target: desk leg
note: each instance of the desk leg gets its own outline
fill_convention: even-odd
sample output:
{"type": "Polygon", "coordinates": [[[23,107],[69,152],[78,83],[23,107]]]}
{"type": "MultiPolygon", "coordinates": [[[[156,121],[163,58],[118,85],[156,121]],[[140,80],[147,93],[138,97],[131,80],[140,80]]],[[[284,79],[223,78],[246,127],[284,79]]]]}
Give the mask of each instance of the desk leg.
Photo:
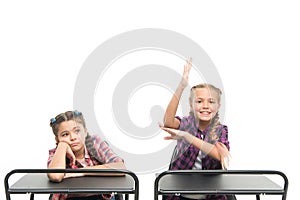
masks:
{"type": "Polygon", "coordinates": [[[256,200],[260,200],[260,195],[258,193],[256,196],[256,200]]]}
{"type": "Polygon", "coordinates": [[[30,196],[30,200],[34,200],[34,193],[31,193],[30,196]]]}
{"type": "Polygon", "coordinates": [[[125,194],[125,200],[129,200],[129,194],[125,194]]]}

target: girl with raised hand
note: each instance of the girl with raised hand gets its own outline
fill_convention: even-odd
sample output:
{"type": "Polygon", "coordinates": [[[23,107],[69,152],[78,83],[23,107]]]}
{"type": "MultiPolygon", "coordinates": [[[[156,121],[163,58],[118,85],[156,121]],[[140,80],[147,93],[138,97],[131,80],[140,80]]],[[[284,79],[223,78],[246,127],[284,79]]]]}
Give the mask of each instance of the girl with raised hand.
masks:
{"type": "MultiPolygon", "coordinates": [[[[228,161],[230,156],[229,151],[228,131],[227,126],[220,123],[218,114],[220,106],[221,95],[222,93],[220,89],[210,84],[205,83],[193,86],[190,91],[189,103],[190,109],[189,115],[182,117],[176,116],[176,114],[180,99],[184,90],[188,84],[189,73],[192,66],[191,59],[189,59],[185,65],[183,75],[181,80],[167,107],[164,117],[164,124],[160,127],[171,135],[165,137],[166,140],[177,140],[177,145],[170,164],[170,170],[188,170],[195,169],[199,170],[226,169],[228,165],[228,161]]],[[[226,195],[184,195],[179,197],[171,195],[163,198],[169,200],[187,200],[191,199],[222,200],[226,200],[226,195]]]]}

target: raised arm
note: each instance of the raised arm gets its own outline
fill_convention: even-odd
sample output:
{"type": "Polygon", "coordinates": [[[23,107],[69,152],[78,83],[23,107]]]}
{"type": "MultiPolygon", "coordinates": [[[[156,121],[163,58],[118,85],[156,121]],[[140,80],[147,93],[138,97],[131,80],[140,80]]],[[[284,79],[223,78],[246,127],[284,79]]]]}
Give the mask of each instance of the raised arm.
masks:
{"type": "Polygon", "coordinates": [[[192,60],[193,59],[189,58],[184,66],[184,70],[182,78],[178,86],[169,103],[165,112],[164,119],[164,126],[166,127],[173,128],[177,129],[179,127],[180,121],[176,118],[175,117],[179,103],[181,97],[184,90],[188,84],[188,78],[189,74],[192,64],[192,60]]]}

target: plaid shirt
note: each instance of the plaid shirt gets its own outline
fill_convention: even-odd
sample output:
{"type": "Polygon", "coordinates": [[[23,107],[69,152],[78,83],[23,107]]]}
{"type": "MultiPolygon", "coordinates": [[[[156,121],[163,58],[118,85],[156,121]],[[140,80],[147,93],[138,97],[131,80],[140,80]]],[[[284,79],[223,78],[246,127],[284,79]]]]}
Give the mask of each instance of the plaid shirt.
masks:
{"type": "MultiPolygon", "coordinates": [[[[99,158],[101,159],[102,163],[122,162],[124,160],[119,157],[111,150],[106,141],[102,140],[99,136],[91,136],[93,141],[94,141],[94,147],[96,150],[99,158]]],[[[85,161],[86,166],[93,166],[101,164],[96,160],[91,158],[88,152],[86,146],[85,149],[85,161]]],[[[65,200],[68,198],[68,194],[53,194],[50,199],[53,200],[65,200]]],[[[49,156],[47,164],[49,165],[52,160],[54,155],[56,151],[56,148],[49,150],[49,156]]],[[[71,163],[67,163],[66,168],[72,168],[74,169],[79,168],[83,168],[83,166],[78,162],[74,165],[69,164],[71,163]]]]}
{"type": "MultiPolygon", "coordinates": [[[[217,141],[211,141],[209,136],[209,132],[210,128],[207,128],[203,131],[199,130],[198,125],[196,122],[194,115],[190,115],[182,118],[177,117],[180,121],[179,131],[180,130],[188,132],[198,138],[202,139],[207,142],[213,144],[218,141],[224,144],[229,150],[228,131],[227,126],[220,124],[217,129],[217,133],[218,139],[217,141]]],[[[188,143],[184,140],[177,140],[177,145],[176,149],[177,153],[171,162],[170,167],[171,170],[189,170],[193,168],[196,159],[199,153],[199,149],[188,143]]],[[[202,170],[222,169],[220,161],[214,159],[207,155],[203,155],[205,156],[201,156],[202,166],[202,170]]],[[[211,199],[222,200],[226,200],[226,196],[222,195],[207,195],[206,198],[207,200],[211,199]]],[[[179,200],[179,198],[171,195],[166,200],[179,200]]]]}

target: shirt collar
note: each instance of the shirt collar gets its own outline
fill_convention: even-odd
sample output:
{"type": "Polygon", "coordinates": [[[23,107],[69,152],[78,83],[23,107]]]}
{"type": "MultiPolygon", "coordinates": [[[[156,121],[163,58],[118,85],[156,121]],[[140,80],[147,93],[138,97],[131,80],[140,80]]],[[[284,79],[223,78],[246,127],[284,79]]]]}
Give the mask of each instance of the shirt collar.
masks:
{"type": "Polygon", "coordinates": [[[203,129],[203,131],[199,129],[199,126],[196,122],[196,120],[194,115],[191,111],[190,116],[193,123],[193,125],[196,131],[197,130],[199,133],[200,131],[200,134],[205,136],[205,134],[206,136],[209,130],[210,126],[206,127],[204,131],[203,129]]]}

